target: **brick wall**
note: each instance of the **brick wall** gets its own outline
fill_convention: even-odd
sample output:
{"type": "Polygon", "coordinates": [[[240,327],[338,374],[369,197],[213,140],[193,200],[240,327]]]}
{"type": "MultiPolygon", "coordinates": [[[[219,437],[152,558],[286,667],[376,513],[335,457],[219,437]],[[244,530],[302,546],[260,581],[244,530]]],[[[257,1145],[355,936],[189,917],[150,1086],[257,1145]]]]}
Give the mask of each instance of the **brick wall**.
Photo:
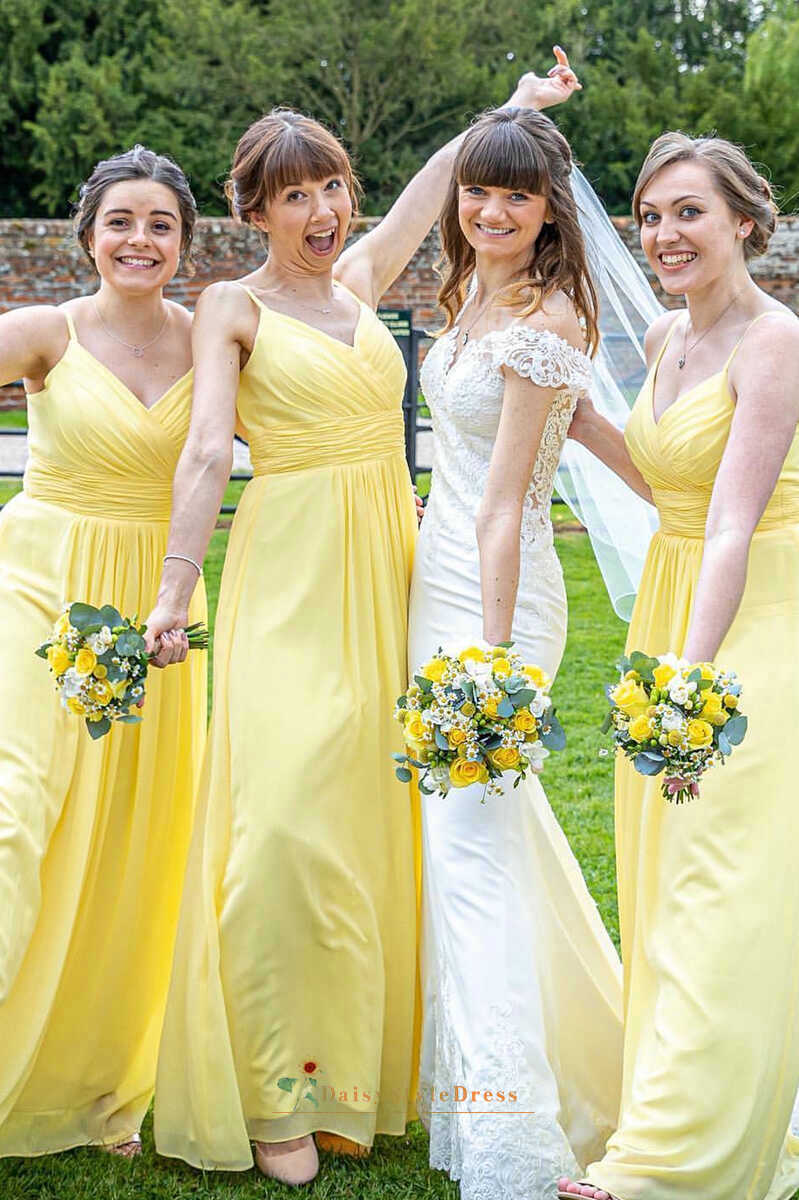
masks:
{"type": "MultiPolygon", "coordinates": [[[[42,303],[57,304],[72,296],[93,290],[97,276],[72,238],[70,222],[62,220],[0,220],[0,312],[19,305],[42,303]]],[[[211,281],[235,277],[255,268],[263,259],[264,251],[257,233],[228,219],[208,218],[199,220],[195,243],[195,276],[180,276],[168,290],[171,296],[192,308],[200,291],[211,281]]],[[[783,218],[767,255],[753,263],[753,273],[762,287],[799,312],[799,216],[783,218]]],[[[413,309],[415,325],[427,329],[436,325],[436,280],[431,269],[438,253],[437,237],[432,233],[384,299],[384,306],[413,309]]],[[[621,236],[641,262],[636,228],[631,218],[614,219],[621,236]]],[[[22,399],[18,388],[0,389],[0,407],[18,406],[22,399]]],[[[357,237],[376,223],[376,218],[361,218],[353,234],[357,237]]]]}

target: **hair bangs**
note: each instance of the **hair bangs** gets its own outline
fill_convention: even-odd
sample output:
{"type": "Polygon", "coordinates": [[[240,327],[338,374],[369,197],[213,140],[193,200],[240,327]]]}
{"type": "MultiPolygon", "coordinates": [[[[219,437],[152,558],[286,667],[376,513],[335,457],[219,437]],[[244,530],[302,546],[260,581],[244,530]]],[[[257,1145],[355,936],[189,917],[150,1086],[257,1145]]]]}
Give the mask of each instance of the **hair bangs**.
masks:
{"type": "Polygon", "coordinates": [[[462,186],[474,185],[546,196],[551,194],[551,175],[544,147],[512,120],[487,124],[464,145],[457,172],[457,183],[462,186]]]}
{"type": "Polygon", "coordinates": [[[267,202],[271,202],[286,187],[307,180],[316,182],[340,174],[351,189],[352,173],[350,163],[343,149],[333,137],[320,128],[319,132],[292,125],[287,126],[282,136],[278,137],[263,162],[263,175],[267,202]]]}

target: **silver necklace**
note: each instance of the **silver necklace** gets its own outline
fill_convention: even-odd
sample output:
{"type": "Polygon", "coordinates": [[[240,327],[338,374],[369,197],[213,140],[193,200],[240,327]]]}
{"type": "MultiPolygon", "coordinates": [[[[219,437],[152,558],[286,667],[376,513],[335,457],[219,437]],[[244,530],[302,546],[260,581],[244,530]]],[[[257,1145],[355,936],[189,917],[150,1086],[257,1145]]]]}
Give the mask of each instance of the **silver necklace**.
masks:
{"type": "MultiPolygon", "coordinates": [[[[296,294],[296,289],[290,288],[289,290],[295,303],[306,309],[323,314],[328,314],[333,311],[332,306],[317,307],[299,299],[296,294]]],[[[335,300],[335,293],[332,289],[331,294],[331,301],[335,300]]],[[[333,288],[336,288],[334,283],[333,288]]]]}
{"type": "Polygon", "coordinates": [[[149,341],[141,345],[131,344],[127,342],[112,331],[105,322],[99,309],[97,302],[93,301],[94,308],[101,325],[108,336],[131,351],[135,357],[139,358],[143,357],[145,350],[154,344],[161,336],[165,330],[169,315],[169,308],[166,309],[164,319],[162,324],[156,335],[149,341]]]}
{"type": "Polygon", "coordinates": [[[681,370],[685,367],[687,356],[718,323],[733,305],[740,295],[740,290],[722,311],[719,315],[702,333],[693,343],[689,348],[687,344],[688,326],[690,322],[686,321],[683,340],[683,351],[677,363],[678,369],[681,370]]]}
{"type": "Polygon", "coordinates": [[[470,333],[490,305],[500,289],[497,289],[492,293],[479,309],[475,317],[467,328],[460,333],[461,339],[461,348],[465,347],[469,339],[470,333]]]}

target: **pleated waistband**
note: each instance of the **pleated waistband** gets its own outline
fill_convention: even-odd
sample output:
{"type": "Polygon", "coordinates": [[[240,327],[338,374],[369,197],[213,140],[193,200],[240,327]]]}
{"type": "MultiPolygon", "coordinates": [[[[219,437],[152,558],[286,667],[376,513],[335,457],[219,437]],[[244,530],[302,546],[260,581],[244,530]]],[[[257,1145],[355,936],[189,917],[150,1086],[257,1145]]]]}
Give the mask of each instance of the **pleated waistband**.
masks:
{"type": "Polygon", "coordinates": [[[404,422],[401,410],[373,414],[330,421],[320,421],[306,427],[296,425],[274,426],[250,438],[250,451],[254,474],[258,476],[274,473],[296,472],[328,465],[343,465],[386,458],[399,454],[404,456],[404,422]]]}
{"type": "Polygon", "coordinates": [[[27,466],[24,478],[24,492],[32,498],[90,517],[117,521],[168,522],[170,518],[172,493],[171,480],[164,482],[142,476],[138,478],[105,476],[99,477],[86,474],[76,474],[31,460],[27,466]]]}

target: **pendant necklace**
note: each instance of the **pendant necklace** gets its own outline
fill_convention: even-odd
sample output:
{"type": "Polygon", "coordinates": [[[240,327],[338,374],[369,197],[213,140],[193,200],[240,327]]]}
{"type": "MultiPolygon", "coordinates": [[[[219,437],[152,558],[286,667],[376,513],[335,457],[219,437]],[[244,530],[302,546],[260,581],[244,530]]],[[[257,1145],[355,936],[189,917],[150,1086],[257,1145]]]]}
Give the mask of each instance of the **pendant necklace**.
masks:
{"type": "Polygon", "coordinates": [[[96,299],[93,303],[96,314],[104,331],[115,341],[129,349],[135,357],[139,358],[143,357],[145,350],[157,342],[165,330],[169,316],[169,310],[167,307],[163,322],[156,335],[149,341],[141,345],[131,344],[127,342],[116,334],[109,328],[104,320],[98,306],[96,299]]]}
{"type": "Polygon", "coordinates": [[[687,346],[688,326],[689,322],[686,322],[683,339],[683,351],[677,362],[678,369],[682,370],[685,366],[688,353],[694,349],[703,339],[718,323],[729,310],[741,294],[740,291],[734,295],[732,299],[719,315],[702,333],[690,347],[687,346]]]}
{"type": "Polygon", "coordinates": [[[461,341],[461,348],[464,348],[468,342],[471,331],[480,319],[490,305],[500,289],[496,289],[483,304],[478,311],[477,314],[468,327],[460,333],[461,341]]]}

